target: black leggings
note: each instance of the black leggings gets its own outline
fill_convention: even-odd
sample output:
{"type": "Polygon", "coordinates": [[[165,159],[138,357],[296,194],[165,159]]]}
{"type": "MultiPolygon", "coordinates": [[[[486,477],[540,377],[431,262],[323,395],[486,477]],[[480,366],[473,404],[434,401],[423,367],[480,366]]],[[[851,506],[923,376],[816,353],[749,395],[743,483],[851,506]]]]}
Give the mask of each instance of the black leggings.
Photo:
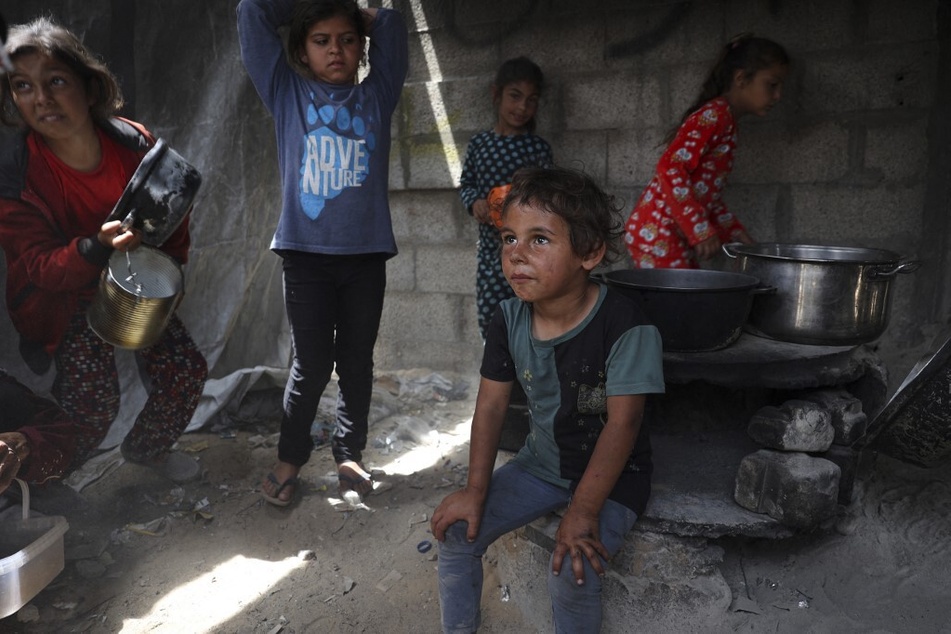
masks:
{"type": "Polygon", "coordinates": [[[373,351],[379,329],[386,283],[386,254],[330,255],[282,251],[285,304],[293,346],[293,358],[284,398],[284,408],[278,452],[279,460],[298,466],[307,463],[313,448],[311,431],[321,396],[335,368],[339,379],[335,431],[331,445],[335,461],[360,460],[367,441],[368,421],[373,379],[373,351]]]}

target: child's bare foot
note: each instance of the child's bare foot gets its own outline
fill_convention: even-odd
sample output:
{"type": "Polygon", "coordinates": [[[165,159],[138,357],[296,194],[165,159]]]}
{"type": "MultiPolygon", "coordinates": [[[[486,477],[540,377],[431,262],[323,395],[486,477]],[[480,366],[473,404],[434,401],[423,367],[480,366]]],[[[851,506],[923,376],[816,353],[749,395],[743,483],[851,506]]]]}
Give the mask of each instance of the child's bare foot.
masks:
{"type": "Polygon", "coordinates": [[[279,460],[262,483],[261,488],[262,495],[267,502],[279,506],[287,506],[293,501],[300,483],[298,476],[300,467],[279,460]]]}
{"type": "Polygon", "coordinates": [[[374,482],[371,475],[357,462],[351,460],[342,462],[337,464],[338,474],[339,491],[341,495],[352,490],[362,497],[367,495],[373,491],[374,486],[374,482]]]}

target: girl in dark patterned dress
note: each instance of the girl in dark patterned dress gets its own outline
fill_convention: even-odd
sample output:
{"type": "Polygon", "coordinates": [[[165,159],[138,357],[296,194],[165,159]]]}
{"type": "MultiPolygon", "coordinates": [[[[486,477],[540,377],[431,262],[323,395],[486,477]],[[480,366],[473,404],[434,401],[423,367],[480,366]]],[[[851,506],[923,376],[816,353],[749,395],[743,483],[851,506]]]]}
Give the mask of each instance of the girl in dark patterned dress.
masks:
{"type": "Polygon", "coordinates": [[[515,296],[502,272],[499,251],[499,232],[493,220],[489,200],[503,198],[502,194],[510,184],[514,174],[520,167],[533,166],[549,167],[553,162],[551,148],[545,140],[534,134],[539,97],[544,86],[544,78],[541,69],[525,56],[505,61],[499,69],[491,89],[493,101],[497,111],[497,120],[493,128],[476,134],[469,143],[461,177],[460,196],[466,209],[479,223],[478,261],[476,280],[476,292],[479,328],[482,338],[500,301],[515,296]]]}

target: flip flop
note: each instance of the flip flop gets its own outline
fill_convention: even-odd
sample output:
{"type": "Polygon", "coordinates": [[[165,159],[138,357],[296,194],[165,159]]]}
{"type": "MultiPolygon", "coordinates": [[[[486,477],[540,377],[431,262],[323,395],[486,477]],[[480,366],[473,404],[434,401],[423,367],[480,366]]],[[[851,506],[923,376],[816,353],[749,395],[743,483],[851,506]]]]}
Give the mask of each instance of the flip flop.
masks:
{"type": "Polygon", "coordinates": [[[299,476],[294,476],[289,478],[282,483],[278,481],[273,473],[268,473],[267,480],[277,487],[274,496],[269,495],[262,488],[261,493],[264,500],[273,505],[284,507],[290,505],[294,500],[300,481],[299,476]],[[282,491],[287,487],[291,487],[291,494],[286,500],[279,497],[282,491]]]}
{"type": "MultiPolygon", "coordinates": [[[[373,492],[375,485],[372,475],[362,476],[356,473],[352,476],[338,471],[338,475],[339,491],[341,495],[348,491],[353,491],[362,497],[373,492]],[[368,488],[365,492],[361,492],[360,487],[366,488],[368,484],[368,488]]],[[[352,467],[346,467],[349,469],[352,471],[352,467]]]]}

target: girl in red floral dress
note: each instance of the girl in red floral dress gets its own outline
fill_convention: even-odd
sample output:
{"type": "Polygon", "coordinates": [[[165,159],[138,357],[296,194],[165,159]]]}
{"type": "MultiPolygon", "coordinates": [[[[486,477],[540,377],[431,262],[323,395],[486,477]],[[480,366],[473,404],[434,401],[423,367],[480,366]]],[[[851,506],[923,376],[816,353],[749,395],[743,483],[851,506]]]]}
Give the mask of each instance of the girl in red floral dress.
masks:
{"type": "Polygon", "coordinates": [[[699,268],[699,261],[715,256],[723,242],[753,242],[743,226],[722,201],[722,191],[733,165],[733,153],[736,142],[735,118],[746,113],[764,116],[779,100],[790,60],[782,46],[771,40],[744,35],[733,39],[722,52],[695,102],[686,112],[679,126],[668,137],[669,144],[659,161],[653,179],[645,189],[627,221],[625,240],[636,268],[699,268]]]}

